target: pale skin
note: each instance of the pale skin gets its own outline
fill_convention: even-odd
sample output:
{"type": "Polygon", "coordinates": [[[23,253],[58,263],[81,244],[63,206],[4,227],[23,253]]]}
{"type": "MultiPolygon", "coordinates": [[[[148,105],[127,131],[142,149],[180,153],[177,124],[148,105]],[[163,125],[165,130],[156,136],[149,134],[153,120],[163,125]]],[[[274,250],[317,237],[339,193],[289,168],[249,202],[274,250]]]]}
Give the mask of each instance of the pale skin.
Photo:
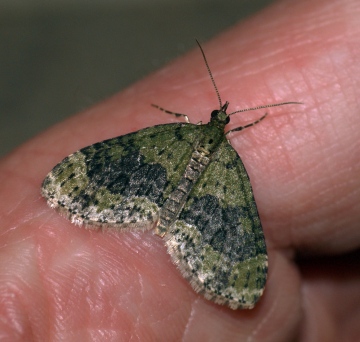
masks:
{"type": "MultiPolygon", "coordinates": [[[[235,311],[212,303],[195,293],[171,262],[161,238],[150,232],[89,231],[75,226],[48,207],[40,194],[40,183],[54,165],[67,155],[86,145],[153,125],[181,121],[156,109],[149,104],[156,103],[170,110],[187,114],[192,122],[208,122],[212,109],[218,109],[217,99],[197,47],[189,54],[125,91],[54,127],[28,142],[2,160],[0,166],[0,220],[1,224],[0,255],[0,332],[7,341],[85,341],[89,340],[176,341],[355,341],[360,339],[359,315],[360,293],[359,253],[360,237],[360,145],[359,141],[360,79],[360,33],[359,29],[360,4],[357,0],[319,1],[303,0],[277,4],[239,24],[203,46],[223,101],[229,100],[229,112],[252,106],[285,101],[301,101],[306,105],[292,105],[268,109],[269,116],[255,127],[228,135],[232,145],[240,155],[250,175],[268,247],[269,261],[269,277],[263,297],[253,310],[235,311]]],[[[263,115],[265,110],[231,116],[230,129],[254,121],[263,115]]]]}

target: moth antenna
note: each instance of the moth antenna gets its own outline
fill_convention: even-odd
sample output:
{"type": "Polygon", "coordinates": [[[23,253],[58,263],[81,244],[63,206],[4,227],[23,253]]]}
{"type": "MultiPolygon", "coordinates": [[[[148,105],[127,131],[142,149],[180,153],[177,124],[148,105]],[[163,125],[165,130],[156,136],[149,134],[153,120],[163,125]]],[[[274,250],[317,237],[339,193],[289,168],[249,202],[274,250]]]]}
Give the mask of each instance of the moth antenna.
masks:
{"type": "Polygon", "coordinates": [[[279,103],[264,105],[248,108],[243,109],[236,111],[233,112],[227,115],[232,115],[236,113],[255,110],[266,108],[279,106],[293,104],[304,104],[301,102],[281,102],[283,103],[279,103]]]}
{"type": "Polygon", "coordinates": [[[204,61],[206,65],[207,70],[213,84],[215,91],[217,95],[220,107],[221,109],[222,107],[222,103],[220,95],[214,79],[211,71],[209,66],[204,52],[198,40],[196,39],[195,39],[201,51],[204,61]]]}

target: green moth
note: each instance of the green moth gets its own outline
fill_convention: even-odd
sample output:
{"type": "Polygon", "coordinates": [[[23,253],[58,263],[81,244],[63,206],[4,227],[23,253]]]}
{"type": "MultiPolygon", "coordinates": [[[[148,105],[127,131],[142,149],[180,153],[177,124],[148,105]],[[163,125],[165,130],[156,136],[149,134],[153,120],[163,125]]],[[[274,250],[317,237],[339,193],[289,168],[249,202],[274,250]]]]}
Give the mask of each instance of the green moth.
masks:
{"type": "Polygon", "coordinates": [[[227,139],[226,134],[252,126],[261,121],[266,115],[251,124],[233,129],[225,134],[224,129],[230,120],[230,115],[244,111],[282,105],[296,102],[281,103],[246,109],[227,114],[228,102],[222,103],[203,51],[199,44],[205,62],[219,100],[220,108],[211,113],[210,123],[204,124],[191,124],[186,115],[170,112],[156,106],[167,113],[185,117],[186,122],[159,125],[143,129],[133,133],[100,142],[84,148],[68,156],[47,175],[42,184],[42,193],[50,207],[55,208],[76,224],[91,227],[113,227],[120,230],[139,229],[143,230],[155,228],[155,233],[163,238],[173,262],[195,290],[216,303],[226,305],[232,309],[253,308],[264,291],[268,268],[266,245],[249,178],[240,158],[227,139]]]}

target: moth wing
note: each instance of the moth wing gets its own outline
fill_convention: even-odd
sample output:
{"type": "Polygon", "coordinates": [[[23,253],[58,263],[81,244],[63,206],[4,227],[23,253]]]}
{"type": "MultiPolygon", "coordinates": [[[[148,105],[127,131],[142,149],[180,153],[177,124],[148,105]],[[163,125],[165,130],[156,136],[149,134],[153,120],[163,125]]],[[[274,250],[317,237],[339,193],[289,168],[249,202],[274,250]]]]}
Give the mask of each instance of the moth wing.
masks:
{"type": "Polygon", "coordinates": [[[193,288],[204,295],[208,299],[220,304],[225,304],[233,309],[242,308],[252,308],[261,296],[265,286],[267,270],[267,257],[265,241],[249,178],[241,159],[224,136],[224,140],[212,157],[211,161],[190,193],[183,210],[168,234],[166,243],[169,253],[185,278],[189,280],[193,288]]]}
{"type": "Polygon", "coordinates": [[[125,228],[150,229],[149,224],[157,221],[160,208],[179,180],[184,171],[192,152],[198,126],[191,124],[180,123],[154,126],[129,134],[90,145],[68,156],[53,169],[44,180],[42,187],[42,194],[47,200],[49,206],[57,209],[74,223],[90,226],[104,226],[125,228]]]}

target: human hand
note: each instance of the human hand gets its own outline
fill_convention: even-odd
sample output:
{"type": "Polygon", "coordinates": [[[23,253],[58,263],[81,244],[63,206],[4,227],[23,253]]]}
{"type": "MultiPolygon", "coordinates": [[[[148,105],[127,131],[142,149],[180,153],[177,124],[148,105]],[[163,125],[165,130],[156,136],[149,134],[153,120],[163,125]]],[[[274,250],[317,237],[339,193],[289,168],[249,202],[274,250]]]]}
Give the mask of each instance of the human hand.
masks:
{"type": "MultiPolygon", "coordinates": [[[[208,301],[194,292],[171,262],[161,238],[148,232],[91,231],[76,227],[48,207],[40,194],[40,185],[47,172],[65,156],[87,145],[153,125],[177,120],[150,107],[153,102],[172,110],[186,113],[193,122],[208,122],[211,111],[219,105],[198,49],[124,92],[56,126],[20,147],[1,161],[1,248],[0,259],[1,309],[1,333],[10,340],[165,340],[233,341],[246,340],[275,341],[355,341],[360,335],[358,326],[359,286],[359,190],[360,146],[358,136],[359,88],[356,83],[360,77],[358,20],[360,5],[355,1],[312,2],[307,0],[276,4],[226,32],[203,46],[223,100],[230,101],[229,111],[252,106],[284,101],[303,101],[305,105],[268,109],[269,116],[260,124],[243,132],[230,134],[231,143],[241,157],[251,179],[268,247],[269,273],[264,295],[254,309],[234,311],[208,301]]],[[[233,115],[230,129],[252,121],[265,112],[233,115]]]]}

